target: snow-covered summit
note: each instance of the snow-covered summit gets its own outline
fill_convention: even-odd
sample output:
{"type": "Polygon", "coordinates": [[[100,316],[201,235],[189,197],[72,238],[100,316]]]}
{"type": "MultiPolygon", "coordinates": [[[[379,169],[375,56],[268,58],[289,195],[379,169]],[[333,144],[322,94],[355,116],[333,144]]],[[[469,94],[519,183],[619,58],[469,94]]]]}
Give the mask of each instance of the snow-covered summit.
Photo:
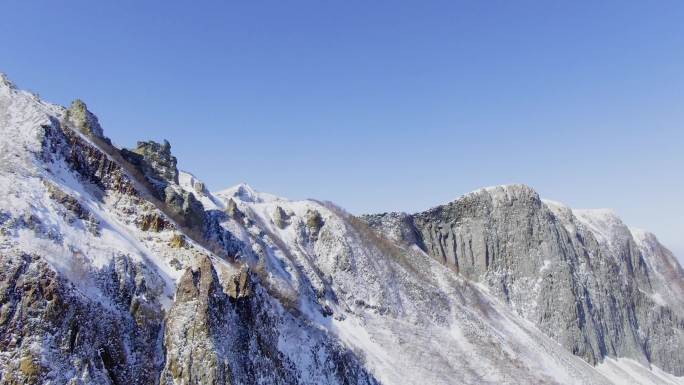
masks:
{"type": "Polygon", "coordinates": [[[531,187],[525,184],[513,183],[515,184],[508,184],[496,185],[480,188],[469,192],[457,198],[456,200],[462,199],[466,197],[472,196],[483,195],[488,195],[496,197],[516,195],[525,194],[534,195],[538,195],[536,191],[531,187]]]}
{"type": "MultiPolygon", "coordinates": [[[[437,211],[449,205],[456,205],[463,202],[474,199],[482,199],[490,201],[495,205],[499,205],[524,196],[533,199],[539,200],[539,196],[535,190],[529,186],[524,184],[501,184],[480,188],[461,195],[445,204],[440,204],[427,209],[426,212],[437,211]]],[[[385,213],[388,214],[397,214],[395,213],[385,213]]]]}
{"type": "MultiPolygon", "coordinates": [[[[617,250],[603,248],[570,211],[567,218],[578,223],[577,229],[565,232],[548,201],[544,207],[535,191],[524,185],[496,186],[468,195],[439,215],[389,215],[385,228],[351,215],[334,205],[313,200],[293,201],[257,191],[244,183],[214,194],[194,174],[178,171],[169,145],[143,141],[140,152],[118,149],[102,137],[98,122],[80,102],[75,115],[14,87],[3,77],[0,96],[0,383],[139,384],[228,383],[354,385],[399,384],[620,384],[622,380],[647,384],[679,380],[655,367],[679,374],[682,358],[678,309],[671,305],[678,289],[664,290],[661,282],[683,282],[680,268],[652,237],[632,231],[636,240],[617,250]],[[648,271],[653,287],[647,287],[642,271],[648,271]],[[382,231],[402,227],[387,238],[382,231]],[[650,264],[643,268],[637,263],[642,256],[650,264]],[[624,259],[634,260],[631,274],[624,259]]],[[[591,214],[592,226],[612,237],[611,222],[591,214]]]]}
{"type": "Polygon", "coordinates": [[[14,83],[12,83],[5,73],[0,72],[0,88],[11,89],[15,89],[16,87],[14,83]]]}
{"type": "Polygon", "coordinates": [[[586,226],[592,231],[599,241],[608,244],[617,237],[617,234],[627,232],[627,227],[613,209],[601,208],[599,209],[573,209],[573,214],[586,226]]]}
{"type": "Polygon", "coordinates": [[[231,198],[250,203],[262,203],[279,201],[283,201],[287,199],[268,193],[259,192],[246,183],[241,183],[232,187],[213,193],[215,196],[227,199],[231,198]]]}

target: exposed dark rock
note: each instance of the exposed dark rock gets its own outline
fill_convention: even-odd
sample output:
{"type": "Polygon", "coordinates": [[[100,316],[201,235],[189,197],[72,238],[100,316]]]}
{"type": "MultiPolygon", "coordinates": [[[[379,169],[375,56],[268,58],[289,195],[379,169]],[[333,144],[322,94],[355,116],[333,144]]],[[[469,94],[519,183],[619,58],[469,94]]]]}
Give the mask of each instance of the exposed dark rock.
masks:
{"type": "Polygon", "coordinates": [[[309,230],[312,239],[317,239],[319,233],[324,224],[321,214],[317,211],[313,210],[309,210],[306,215],[306,225],[309,230]]]}
{"type": "Polygon", "coordinates": [[[169,243],[170,246],[174,248],[185,248],[187,245],[187,241],[184,235],[180,234],[174,234],[169,243]]]}
{"type": "Polygon", "coordinates": [[[536,323],[543,331],[575,354],[595,365],[606,357],[629,357],[644,363],[653,362],[658,366],[678,375],[684,374],[684,332],[678,319],[670,312],[663,313],[646,294],[652,290],[645,263],[626,226],[622,231],[619,249],[607,249],[601,246],[592,233],[583,227],[570,211],[553,213],[528,186],[515,185],[482,190],[469,194],[453,202],[415,215],[399,214],[383,214],[362,217],[369,225],[391,238],[406,244],[414,244],[471,280],[484,282],[499,298],[508,303],[521,315],[536,323]]]}
{"type": "Polygon", "coordinates": [[[144,231],[149,231],[158,232],[169,229],[173,229],[173,225],[160,215],[155,213],[151,213],[149,214],[143,214],[139,219],[137,223],[139,228],[144,231]]]}
{"type": "Polygon", "coordinates": [[[288,225],[289,217],[289,215],[279,206],[277,206],[274,211],[273,218],[274,223],[278,228],[283,229],[288,225]]]}
{"type": "Polygon", "coordinates": [[[226,291],[229,296],[234,299],[244,298],[250,295],[251,291],[251,281],[250,277],[251,273],[249,269],[245,266],[239,270],[239,272],[229,277],[226,277],[225,281],[227,282],[226,287],[226,291]]]}
{"type": "Polygon", "coordinates": [[[178,187],[178,171],[176,166],[177,160],[170,152],[170,145],[167,140],[162,144],[152,141],[138,143],[137,148],[131,151],[125,149],[121,150],[121,155],[132,165],[141,172],[152,187],[154,196],[164,204],[164,210],[171,218],[187,228],[191,229],[198,234],[202,234],[204,230],[205,214],[204,207],[191,192],[184,191],[178,187]]]}
{"type": "MultiPolygon", "coordinates": [[[[108,157],[104,152],[84,140],[65,124],[53,120],[51,126],[44,126],[43,156],[46,161],[52,161],[56,156],[63,158],[70,167],[86,181],[99,187],[103,190],[111,190],[129,196],[138,196],[138,191],[122,166],[108,157]]],[[[92,140],[106,147],[110,145],[97,137],[92,140]]]]}
{"type": "Polygon", "coordinates": [[[232,218],[238,220],[243,219],[244,215],[239,209],[236,203],[231,197],[228,201],[226,208],[226,213],[232,218]]]}
{"type": "Polygon", "coordinates": [[[196,180],[193,184],[193,188],[197,194],[203,196],[207,195],[208,192],[206,186],[203,182],[197,181],[196,180]]]}
{"type": "MultiPolygon", "coordinates": [[[[293,327],[324,339],[322,343],[312,346],[311,358],[320,371],[304,375],[318,377],[321,383],[331,383],[368,385],[377,384],[376,380],[364,370],[355,356],[333,340],[326,340],[322,332],[297,321],[287,314],[274,314],[271,301],[262,290],[237,292],[235,296],[224,293],[216,273],[209,258],[204,258],[195,269],[188,269],[179,282],[175,302],[168,314],[165,341],[167,356],[166,364],[161,377],[161,384],[253,384],[257,383],[280,384],[302,384],[307,382],[302,379],[303,373],[298,373],[294,364],[279,349],[279,330],[283,323],[294,323],[293,327]]],[[[239,273],[237,279],[244,288],[248,287],[248,271],[243,274],[239,273]]]]}
{"type": "Polygon", "coordinates": [[[164,201],[173,216],[179,220],[183,225],[200,233],[205,230],[205,211],[203,205],[195,197],[193,193],[183,190],[179,193],[176,189],[169,185],[164,189],[164,201]]]}
{"type": "Polygon", "coordinates": [[[75,99],[67,111],[67,119],[71,121],[74,126],[87,136],[100,138],[110,144],[109,139],[105,137],[102,129],[97,118],[93,113],[89,111],[85,103],[79,99],[75,99]]]}
{"type": "Polygon", "coordinates": [[[82,220],[85,228],[95,235],[99,235],[100,229],[100,224],[93,214],[75,198],[68,194],[52,183],[44,180],[44,184],[48,191],[50,198],[61,205],[66,209],[67,222],[72,223],[77,219],[82,220]]]}
{"type": "Polygon", "coordinates": [[[52,270],[41,258],[24,255],[0,255],[0,349],[11,361],[0,364],[3,372],[2,384],[28,384],[51,383],[61,380],[66,372],[85,383],[144,384],[156,383],[160,371],[157,344],[158,335],[161,330],[161,311],[139,295],[153,299],[155,295],[138,286],[120,283],[133,278],[135,270],[114,268],[108,272],[100,273],[102,290],[109,289],[114,296],[121,299],[116,308],[107,307],[79,295],[72,285],[52,270]],[[129,310],[132,297],[141,303],[138,308],[147,307],[146,317],[136,320],[129,310]],[[39,356],[51,358],[46,360],[39,356]]]}
{"type": "Polygon", "coordinates": [[[154,141],[139,141],[136,148],[132,150],[123,149],[121,153],[127,160],[136,166],[140,167],[143,172],[150,180],[160,182],[169,182],[174,184],[178,184],[178,178],[177,161],[176,157],[171,154],[171,147],[169,142],[165,140],[161,144],[154,141]]]}

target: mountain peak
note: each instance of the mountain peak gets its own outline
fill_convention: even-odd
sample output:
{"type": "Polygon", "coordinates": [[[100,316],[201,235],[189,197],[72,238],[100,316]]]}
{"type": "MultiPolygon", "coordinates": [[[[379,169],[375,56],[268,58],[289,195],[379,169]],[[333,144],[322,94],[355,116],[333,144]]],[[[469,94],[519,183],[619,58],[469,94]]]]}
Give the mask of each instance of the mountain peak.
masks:
{"type": "Polygon", "coordinates": [[[251,203],[261,203],[285,200],[285,199],[272,194],[259,192],[246,183],[242,182],[227,189],[215,193],[215,195],[225,198],[235,198],[241,201],[251,203]]]}
{"type": "Polygon", "coordinates": [[[538,193],[530,186],[523,184],[506,184],[502,185],[491,186],[478,189],[465,194],[450,203],[461,202],[465,200],[474,199],[483,199],[491,200],[495,204],[501,204],[505,202],[509,202],[520,199],[536,201],[540,201],[541,200],[538,193]]]}
{"type": "Polygon", "coordinates": [[[454,200],[457,201],[466,198],[486,195],[494,197],[502,197],[506,196],[510,197],[515,196],[530,196],[539,197],[538,193],[531,187],[525,184],[503,184],[501,185],[497,185],[480,188],[464,194],[456,199],[454,200]]]}
{"type": "Polygon", "coordinates": [[[0,72],[0,88],[15,89],[16,89],[16,85],[10,80],[9,79],[5,73],[0,72]]]}
{"type": "Polygon", "coordinates": [[[531,186],[524,184],[517,183],[513,184],[505,184],[486,187],[477,190],[473,192],[475,193],[484,191],[491,194],[493,193],[497,193],[518,194],[523,193],[533,195],[539,195],[531,186]]]}
{"type": "Polygon", "coordinates": [[[179,172],[169,142],[141,142],[130,150],[101,145],[102,128],[82,100],[75,101],[67,111],[18,89],[3,75],[0,79],[0,297],[7,300],[2,309],[0,377],[18,383],[243,383],[284,384],[363,385],[417,383],[594,384],[638,383],[617,372],[626,361],[630,372],[684,375],[684,338],[680,332],[684,311],[684,273],[675,258],[649,234],[633,230],[635,243],[612,210],[579,210],[577,220],[565,205],[541,200],[533,188],[520,184],[487,187],[465,195],[453,202],[415,215],[393,213],[360,218],[318,201],[292,201],[260,192],[244,182],[213,195],[192,173],[179,172]],[[551,215],[562,206],[564,217],[551,215]]]}

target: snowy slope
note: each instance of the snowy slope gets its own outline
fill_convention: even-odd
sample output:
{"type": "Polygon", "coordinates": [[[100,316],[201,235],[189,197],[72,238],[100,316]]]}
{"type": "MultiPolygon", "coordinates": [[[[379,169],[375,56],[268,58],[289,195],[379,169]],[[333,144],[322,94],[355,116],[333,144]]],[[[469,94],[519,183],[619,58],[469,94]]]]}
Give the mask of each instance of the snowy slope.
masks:
{"type": "MultiPolygon", "coordinates": [[[[64,108],[44,103],[31,94],[6,86],[0,88],[1,127],[2,169],[0,176],[0,209],[5,216],[12,218],[36,218],[42,228],[38,232],[30,226],[18,227],[14,238],[6,238],[1,247],[8,249],[16,248],[23,252],[43,255],[54,268],[69,277],[78,277],[84,267],[98,269],[106,265],[117,255],[128,255],[136,261],[146,263],[158,275],[167,297],[172,297],[175,290],[175,281],[180,275],[180,271],[170,267],[165,259],[178,252],[165,246],[172,233],[163,232],[153,239],[133,223],[132,205],[139,205],[137,198],[119,194],[109,194],[104,196],[93,186],[83,182],[65,161],[57,157],[47,162],[43,159],[43,147],[49,132],[66,113],[64,108]],[[87,220],[77,220],[58,202],[49,196],[56,193],[73,198],[91,218],[87,220]],[[97,231],[89,231],[87,221],[96,223],[97,231]]],[[[92,145],[91,140],[79,133],[75,132],[87,145],[92,145]]],[[[144,204],[138,209],[156,211],[152,205],[144,204]]],[[[72,279],[77,283],[87,284],[80,279],[72,279]]]]}
{"type": "MultiPolygon", "coordinates": [[[[150,160],[148,153],[120,151],[74,122],[72,109],[54,106],[15,88],[3,75],[0,86],[0,383],[115,383],[372,384],[675,384],[681,380],[656,368],[622,358],[593,367],[558,344],[481,282],[472,281],[418,247],[387,238],[334,205],[311,200],[293,201],[257,191],[245,184],[212,194],[193,174],[177,171],[177,182],[146,174],[169,153],[150,160]]],[[[632,230],[638,246],[662,278],[681,279],[681,267],[647,234],[632,230]]],[[[608,243],[615,242],[611,217],[578,213],[584,225],[608,243]]],[[[515,189],[489,188],[496,205],[504,205],[516,194],[515,189]]],[[[663,290],[661,301],[673,304],[682,287],[663,290]]]]}
{"type": "Polygon", "coordinates": [[[332,319],[326,323],[314,309],[308,313],[312,320],[320,323],[364,356],[377,378],[386,383],[450,383],[456,379],[464,383],[610,383],[615,374],[603,375],[544,336],[529,322],[521,319],[500,302],[492,298],[483,287],[459,278],[454,272],[417,249],[402,249],[376,236],[360,223],[333,206],[311,201],[292,202],[281,198],[265,200],[253,199],[260,194],[247,186],[241,185],[229,191],[248,190],[251,194],[220,194],[224,198],[235,199],[248,222],[256,224],[251,230],[252,235],[260,238],[268,247],[271,264],[284,271],[278,278],[288,288],[302,287],[298,273],[307,278],[317,294],[316,299],[300,298],[305,308],[331,307],[332,319]],[[314,241],[306,220],[314,212],[320,213],[325,223],[314,241]],[[278,226],[278,210],[283,210],[288,219],[284,226],[278,226]]]}
{"type": "Polygon", "coordinates": [[[684,314],[684,271],[673,254],[659,243],[655,235],[646,230],[627,227],[613,210],[605,209],[573,209],[573,214],[579,219],[580,223],[588,228],[600,243],[609,249],[619,249],[621,245],[634,242],[640,252],[646,265],[652,277],[650,281],[651,289],[648,294],[658,305],[673,307],[684,314]]]}

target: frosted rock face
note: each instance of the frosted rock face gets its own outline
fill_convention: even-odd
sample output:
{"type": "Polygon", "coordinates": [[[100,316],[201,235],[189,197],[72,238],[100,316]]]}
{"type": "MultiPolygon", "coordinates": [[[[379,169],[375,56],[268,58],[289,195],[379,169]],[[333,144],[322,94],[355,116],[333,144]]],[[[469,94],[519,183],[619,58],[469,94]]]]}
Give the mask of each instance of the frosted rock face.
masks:
{"type": "Polygon", "coordinates": [[[654,275],[652,282],[654,286],[653,300],[660,305],[670,306],[677,310],[680,314],[684,312],[684,270],[676,258],[669,250],[659,243],[655,235],[646,231],[632,228],[630,230],[637,245],[649,267],[649,271],[654,275]]]}
{"type": "Polygon", "coordinates": [[[131,151],[127,152],[129,158],[141,166],[145,174],[152,179],[160,179],[164,181],[172,182],[178,184],[178,178],[177,161],[176,157],[171,154],[171,145],[165,139],[163,143],[158,143],[154,141],[141,141],[137,143],[137,147],[131,151]]]}
{"type": "Polygon", "coordinates": [[[602,211],[576,211],[552,202],[543,202],[533,190],[523,184],[485,189],[467,195],[451,203],[411,216],[404,214],[384,214],[364,217],[371,226],[406,244],[414,244],[469,279],[482,282],[499,298],[506,302],[519,314],[537,324],[543,331],[575,354],[595,365],[606,357],[628,357],[644,363],[650,362],[679,375],[684,374],[684,323],[680,297],[682,282],[681,268],[654,238],[642,241],[640,248],[628,228],[613,214],[602,211]],[[667,302],[661,293],[669,293],[667,302]],[[664,289],[673,285],[676,291],[664,289]]]}
{"type": "Polygon", "coordinates": [[[117,149],[107,139],[83,128],[67,109],[47,103],[15,87],[0,74],[0,384],[319,384],[362,385],[389,384],[584,384],[588,385],[682,383],[670,374],[680,372],[682,284],[681,268],[651,234],[625,228],[616,218],[592,212],[576,213],[567,208],[540,201],[533,191],[522,186],[488,190],[419,215],[394,214],[366,217],[367,223],[331,204],[311,200],[292,201],[257,191],[244,184],[212,194],[190,173],[178,172],[168,144],[145,145],[144,155],[117,149]],[[570,352],[596,362],[606,355],[637,358],[661,366],[651,368],[623,358],[592,367],[570,352]]]}
{"type": "Polygon", "coordinates": [[[85,103],[79,99],[76,99],[71,105],[67,111],[67,117],[75,127],[79,129],[88,136],[92,136],[103,139],[106,139],[102,128],[97,118],[93,113],[89,111],[85,103]]]}
{"type": "Polygon", "coordinates": [[[141,286],[145,268],[125,258],[116,259],[108,266],[93,275],[98,278],[98,288],[111,299],[107,305],[94,301],[79,293],[72,284],[54,272],[40,257],[3,253],[0,257],[0,300],[2,307],[0,315],[0,369],[3,384],[38,383],[66,383],[69,379],[78,383],[121,383],[144,384],[155,383],[159,366],[164,358],[157,345],[162,329],[163,312],[154,298],[155,294],[141,286]]]}
{"type": "Polygon", "coordinates": [[[176,299],[168,314],[165,333],[165,346],[167,350],[166,365],[161,375],[161,384],[294,384],[298,383],[343,384],[377,384],[360,364],[357,358],[343,346],[322,333],[297,320],[281,310],[270,310],[269,305],[275,306],[261,288],[251,295],[230,295],[226,293],[209,258],[203,258],[196,268],[187,270],[178,283],[176,299]],[[278,344],[289,338],[294,329],[308,336],[305,340],[291,342],[297,344],[295,354],[278,350],[278,344]],[[302,359],[308,360],[306,371],[302,371],[302,359]]]}
{"type": "Polygon", "coordinates": [[[164,145],[159,159],[141,158],[146,163],[133,164],[107,141],[93,140],[93,132],[82,130],[63,108],[42,103],[33,95],[18,90],[3,80],[0,86],[0,189],[0,384],[198,384],[377,384],[358,356],[316,324],[300,316],[296,308],[287,309],[257,282],[252,284],[252,274],[246,262],[253,258],[251,245],[241,242],[223,227],[228,216],[217,210],[205,211],[201,202],[171,178],[163,181],[161,192],[155,178],[176,165],[164,145]],[[202,221],[193,222],[194,213],[202,221]]]}

